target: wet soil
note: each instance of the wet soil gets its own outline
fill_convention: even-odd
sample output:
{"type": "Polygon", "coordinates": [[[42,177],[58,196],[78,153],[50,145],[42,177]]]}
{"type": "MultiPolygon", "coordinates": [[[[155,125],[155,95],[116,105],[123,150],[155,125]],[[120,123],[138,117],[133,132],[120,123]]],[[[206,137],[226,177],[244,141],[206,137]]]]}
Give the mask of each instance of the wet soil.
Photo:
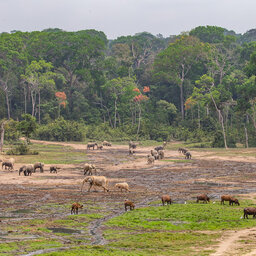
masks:
{"type": "MultiPolygon", "coordinates": [[[[98,169],[99,175],[104,175],[110,180],[109,187],[111,191],[105,194],[101,188],[92,189],[88,194],[86,185],[82,194],[80,189],[83,176],[82,164],[57,165],[62,169],[56,174],[51,174],[47,165],[44,173],[37,172],[31,176],[19,176],[17,171],[0,171],[0,209],[0,228],[13,222],[19,224],[23,221],[35,218],[40,219],[57,219],[70,214],[70,208],[65,208],[61,211],[53,209],[49,212],[40,210],[42,205],[49,204],[65,205],[71,202],[82,202],[86,208],[87,201],[101,207],[107,212],[103,217],[92,221],[88,227],[88,233],[90,237],[90,244],[99,245],[107,243],[102,234],[104,227],[104,222],[125,212],[123,204],[125,199],[133,200],[137,208],[149,205],[150,202],[160,200],[160,196],[166,193],[170,194],[176,203],[183,203],[189,200],[195,200],[196,196],[202,193],[207,193],[213,201],[218,201],[221,195],[225,194],[242,195],[256,195],[256,158],[252,156],[247,157],[213,156],[213,152],[195,152],[191,151],[193,160],[185,162],[172,162],[172,160],[184,160],[184,156],[173,150],[165,150],[165,161],[156,161],[154,165],[147,165],[146,156],[153,147],[139,147],[134,156],[128,156],[128,145],[121,145],[106,147],[102,150],[86,150],[86,145],[66,143],[62,145],[71,146],[74,150],[84,152],[89,163],[95,164],[98,169]],[[131,192],[121,192],[114,188],[114,184],[125,180],[130,186],[131,192]]],[[[20,163],[15,163],[15,169],[19,169],[20,163]]],[[[6,242],[6,234],[0,234],[0,240],[5,236],[6,242]]],[[[251,149],[250,153],[256,153],[256,149],[251,149]]],[[[36,142],[45,144],[50,142],[36,142]]],[[[73,230],[79,234],[80,230],[73,230]]]]}

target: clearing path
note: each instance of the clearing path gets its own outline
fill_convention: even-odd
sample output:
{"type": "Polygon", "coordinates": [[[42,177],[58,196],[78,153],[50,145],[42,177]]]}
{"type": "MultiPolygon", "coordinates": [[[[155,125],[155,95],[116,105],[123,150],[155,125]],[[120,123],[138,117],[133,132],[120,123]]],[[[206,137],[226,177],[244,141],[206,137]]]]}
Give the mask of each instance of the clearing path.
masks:
{"type": "Polygon", "coordinates": [[[214,253],[210,256],[236,256],[240,255],[247,256],[251,256],[256,255],[256,250],[254,249],[253,251],[249,252],[247,252],[254,248],[255,248],[256,237],[256,231],[255,227],[250,229],[241,230],[235,231],[229,231],[224,234],[220,243],[215,253],[214,253]],[[245,243],[241,242],[245,240],[245,243]]]}

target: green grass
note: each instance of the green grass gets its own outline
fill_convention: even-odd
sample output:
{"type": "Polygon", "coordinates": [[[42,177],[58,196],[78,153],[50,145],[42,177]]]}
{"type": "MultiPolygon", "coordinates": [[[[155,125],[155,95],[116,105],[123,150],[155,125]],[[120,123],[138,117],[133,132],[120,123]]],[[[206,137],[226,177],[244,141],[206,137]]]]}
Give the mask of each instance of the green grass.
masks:
{"type": "Polygon", "coordinates": [[[131,229],[166,230],[172,231],[187,230],[215,230],[230,229],[250,227],[256,226],[256,222],[252,219],[246,220],[240,218],[243,214],[243,209],[245,205],[242,204],[239,208],[235,206],[231,207],[227,205],[222,206],[218,203],[214,204],[189,204],[184,205],[180,204],[174,204],[167,207],[148,207],[135,210],[109,220],[106,224],[109,227],[118,227],[131,229]]]}
{"type": "Polygon", "coordinates": [[[137,234],[133,235],[127,235],[116,241],[110,243],[105,246],[82,246],[78,248],[66,250],[67,251],[54,252],[41,255],[44,256],[73,256],[77,255],[84,256],[90,255],[91,256],[112,256],[116,255],[125,256],[134,256],[141,255],[139,256],[150,255],[178,255],[182,256],[187,255],[194,255],[201,256],[208,255],[214,251],[211,251],[206,248],[215,243],[216,239],[220,237],[220,233],[207,235],[193,232],[189,233],[150,232],[150,233],[137,234]]]}
{"type": "Polygon", "coordinates": [[[57,252],[48,253],[44,254],[39,254],[42,256],[86,256],[132,256],[144,255],[142,254],[138,254],[138,252],[130,251],[129,252],[123,251],[118,249],[106,248],[102,246],[93,246],[95,247],[87,246],[81,246],[76,248],[57,252]]]}
{"type": "Polygon", "coordinates": [[[39,155],[14,156],[16,160],[16,162],[23,163],[27,163],[42,162],[46,164],[75,164],[82,163],[87,161],[86,154],[85,152],[78,150],[73,149],[72,147],[67,146],[55,145],[51,145],[53,144],[47,145],[39,144],[35,143],[30,146],[31,150],[35,150],[39,152],[39,155]]]}
{"type": "MultiPolygon", "coordinates": [[[[255,220],[251,218],[247,220],[242,218],[243,214],[243,208],[253,203],[248,200],[243,200],[239,206],[220,205],[219,202],[207,204],[200,203],[198,204],[190,202],[186,204],[173,204],[169,206],[146,207],[127,212],[106,222],[106,228],[104,232],[104,237],[110,242],[107,246],[118,250],[122,249],[124,253],[119,255],[200,255],[209,255],[214,252],[211,248],[212,245],[216,244],[221,235],[223,230],[236,229],[256,226],[255,220]],[[207,231],[206,235],[203,231],[207,231]]],[[[160,203],[158,200],[153,203],[160,203]]]]}
{"type": "Polygon", "coordinates": [[[24,241],[13,242],[7,243],[1,243],[0,246],[0,254],[3,255],[20,255],[20,251],[27,252],[50,248],[54,248],[62,246],[62,243],[59,242],[55,240],[48,239],[42,238],[38,238],[40,239],[35,239],[24,241]]]}
{"type": "MultiPolygon", "coordinates": [[[[89,255],[96,256],[100,255],[104,256],[111,255],[130,256],[141,255],[173,255],[177,256],[190,255],[197,256],[195,255],[208,256],[213,252],[212,245],[216,244],[224,229],[235,229],[256,226],[255,220],[251,218],[245,220],[240,218],[243,214],[243,208],[253,203],[248,200],[242,200],[240,206],[236,206],[222,205],[218,202],[209,204],[187,202],[187,204],[173,204],[169,206],[153,206],[142,208],[127,212],[106,222],[103,231],[104,238],[109,242],[103,246],[90,246],[84,244],[90,244],[90,237],[87,229],[92,220],[104,217],[103,211],[93,212],[90,211],[86,214],[68,215],[60,219],[43,219],[25,220],[20,227],[15,224],[15,229],[19,231],[14,235],[38,235],[41,237],[49,237],[49,234],[55,236],[56,240],[43,238],[33,239],[26,241],[11,243],[0,244],[0,255],[17,255],[25,252],[29,252],[49,248],[57,248],[63,246],[61,238],[68,240],[70,249],[41,254],[45,256],[73,256],[78,255],[85,256],[89,255]],[[53,233],[46,228],[48,227],[63,228],[69,228],[84,231],[80,234],[53,233]],[[207,229],[207,233],[203,232],[207,229]]],[[[59,205],[65,211],[67,204],[59,205]]],[[[59,206],[57,204],[47,204],[47,208],[53,205],[59,206]]],[[[153,202],[160,204],[160,200],[153,202]]],[[[52,208],[57,211],[60,209],[52,208]]]]}
{"type": "Polygon", "coordinates": [[[134,248],[135,251],[143,253],[140,255],[203,255],[207,255],[204,251],[210,244],[220,236],[219,234],[215,234],[207,235],[194,232],[188,233],[180,233],[158,232],[149,232],[151,233],[135,234],[137,235],[128,236],[115,242],[110,243],[109,246],[119,248],[125,248],[129,249],[134,248]]]}

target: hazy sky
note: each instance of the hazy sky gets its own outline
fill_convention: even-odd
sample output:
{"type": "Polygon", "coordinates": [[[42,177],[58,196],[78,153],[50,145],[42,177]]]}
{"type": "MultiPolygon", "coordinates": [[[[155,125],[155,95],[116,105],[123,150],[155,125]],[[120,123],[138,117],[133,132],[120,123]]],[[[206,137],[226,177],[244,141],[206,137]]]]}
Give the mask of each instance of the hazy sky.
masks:
{"type": "Polygon", "coordinates": [[[0,32],[9,32],[13,30],[30,31],[38,30],[38,31],[49,28],[59,28],[68,31],[76,31],[86,29],[94,29],[102,31],[106,34],[109,39],[114,39],[122,35],[133,35],[136,33],[146,31],[155,35],[160,33],[166,36],[179,34],[181,32],[188,31],[197,26],[203,25],[213,25],[220,26],[239,33],[244,33],[248,30],[256,27],[256,0],[0,0],[0,32]]]}

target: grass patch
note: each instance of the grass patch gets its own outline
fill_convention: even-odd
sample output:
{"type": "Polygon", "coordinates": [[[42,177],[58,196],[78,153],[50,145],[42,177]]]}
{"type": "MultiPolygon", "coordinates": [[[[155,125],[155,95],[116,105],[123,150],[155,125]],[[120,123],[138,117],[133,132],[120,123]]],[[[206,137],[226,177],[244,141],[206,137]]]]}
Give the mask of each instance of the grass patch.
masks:
{"type": "Polygon", "coordinates": [[[212,245],[216,239],[220,237],[220,233],[207,235],[194,232],[195,233],[185,233],[153,232],[148,233],[139,234],[131,235],[126,234],[126,237],[121,236],[118,241],[112,242],[104,246],[81,246],[75,249],[70,249],[66,251],[57,252],[42,254],[44,256],[73,256],[77,255],[84,256],[90,255],[91,256],[114,256],[118,255],[123,256],[132,256],[157,255],[196,255],[201,256],[208,255],[214,251],[206,249],[210,244],[212,245]]]}
{"type": "Polygon", "coordinates": [[[55,240],[46,239],[42,238],[43,239],[39,239],[23,241],[7,243],[1,243],[0,246],[0,251],[1,255],[19,255],[21,251],[26,252],[34,251],[44,249],[50,248],[54,248],[62,246],[62,243],[59,242],[55,240]]]}
{"type": "Polygon", "coordinates": [[[245,220],[240,218],[243,214],[243,208],[246,206],[242,204],[240,207],[224,205],[216,204],[201,204],[189,203],[185,205],[175,204],[168,207],[148,207],[134,210],[134,211],[125,213],[108,221],[106,225],[110,227],[118,227],[135,229],[173,230],[171,231],[186,230],[214,230],[231,229],[256,226],[255,220],[251,219],[245,220]]]}
{"type": "Polygon", "coordinates": [[[158,232],[149,232],[151,233],[135,234],[137,235],[127,236],[126,239],[121,239],[118,241],[110,243],[109,246],[113,247],[122,248],[126,248],[128,249],[133,248],[141,255],[204,255],[208,255],[204,251],[209,245],[213,241],[217,239],[221,235],[217,234],[212,234],[208,235],[197,233],[180,233],[158,232]]]}
{"type": "Polygon", "coordinates": [[[76,248],[62,251],[58,252],[47,253],[45,254],[39,254],[42,256],[88,256],[118,256],[116,255],[123,256],[133,256],[144,255],[142,254],[141,254],[136,251],[130,251],[128,252],[117,249],[102,247],[104,246],[93,246],[95,247],[89,246],[81,246],[76,248]]]}
{"type": "Polygon", "coordinates": [[[18,243],[14,243],[14,242],[12,243],[1,243],[0,246],[0,253],[6,253],[15,251],[19,249],[18,245],[16,244],[18,243]]]}
{"type": "Polygon", "coordinates": [[[42,162],[46,164],[73,164],[82,163],[87,161],[86,157],[86,153],[80,150],[73,149],[72,147],[59,145],[49,145],[37,144],[33,144],[29,147],[34,151],[38,151],[40,155],[33,155],[15,156],[15,161],[21,163],[25,163],[42,162]]]}

